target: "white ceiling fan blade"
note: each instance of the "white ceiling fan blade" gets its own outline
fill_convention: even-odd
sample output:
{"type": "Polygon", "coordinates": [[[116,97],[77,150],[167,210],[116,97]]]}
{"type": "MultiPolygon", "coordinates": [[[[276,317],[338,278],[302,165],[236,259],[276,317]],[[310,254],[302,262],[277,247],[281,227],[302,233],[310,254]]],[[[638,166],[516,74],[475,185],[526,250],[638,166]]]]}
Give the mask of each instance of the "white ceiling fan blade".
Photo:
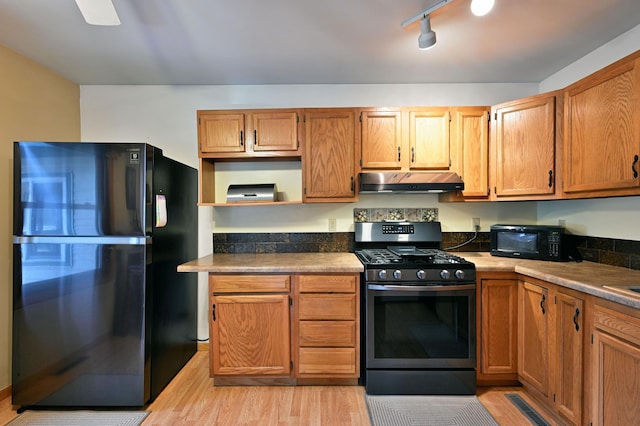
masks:
{"type": "Polygon", "coordinates": [[[87,23],[93,25],[101,25],[106,26],[119,25],[121,23],[111,0],[75,0],[78,7],[87,23]]]}

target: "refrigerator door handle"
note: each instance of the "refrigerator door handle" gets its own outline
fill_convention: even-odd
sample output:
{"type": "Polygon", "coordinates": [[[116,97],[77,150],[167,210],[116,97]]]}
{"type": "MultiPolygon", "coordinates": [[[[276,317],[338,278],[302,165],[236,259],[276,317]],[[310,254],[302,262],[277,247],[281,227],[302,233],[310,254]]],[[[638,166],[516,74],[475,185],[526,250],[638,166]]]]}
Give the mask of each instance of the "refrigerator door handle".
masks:
{"type": "Polygon", "coordinates": [[[102,236],[78,237],[36,236],[13,236],[13,244],[35,244],[39,243],[44,244],[108,244],[131,245],[148,245],[152,243],[152,237],[116,236],[102,236]]]}

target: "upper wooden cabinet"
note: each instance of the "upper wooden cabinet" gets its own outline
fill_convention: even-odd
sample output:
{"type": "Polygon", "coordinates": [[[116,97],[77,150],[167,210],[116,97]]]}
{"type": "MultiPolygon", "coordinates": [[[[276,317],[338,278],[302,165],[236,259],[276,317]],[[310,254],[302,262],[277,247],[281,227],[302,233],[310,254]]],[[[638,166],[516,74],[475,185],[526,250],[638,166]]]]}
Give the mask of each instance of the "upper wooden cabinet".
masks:
{"type": "Polygon", "coordinates": [[[565,122],[566,136],[564,156],[564,194],[568,198],[640,194],[640,53],[635,53],[579,81],[565,89],[565,122]]]}
{"type": "Polygon", "coordinates": [[[339,108],[335,109],[308,109],[304,110],[305,148],[302,165],[303,179],[303,202],[352,202],[357,200],[356,183],[356,148],[357,144],[356,119],[356,110],[349,108],[339,108]]]}
{"type": "Polygon", "coordinates": [[[361,164],[363,169],[400,169],[402,164],[402,125],[401,112],[394,110],[363,110],[360,112],[362,145],[361,164]]]}
{"type": "Polygon", "coordinates": [[[490,194],[488,177],[489,159],[489,107],[457,107],[452,109],[451,135],[452,167],[462,178],[466,189],[460,193],[451,193],[443,194],[444,200],[453,196],[472,199],[486,200],[490,194]]]}
{"type": "Polygon", "coordinates": [[[281,157],[291,157],[300,156],[301,151],[299,141],[300,134],[299,127],[299,118],[302,110],[294,109],[275,109],[271,110],[238,110],[216,111],[197,111],[198,127],[198,140],[199,156],[209,158],[281,157]]]}
{"type": "Polygon", "coordinates": [[[360,109],[362,148],[361,166],[363,170],[439,170],[451,170],[450,131],[451,114],[448,107],[408,107],[391,109],[385,108],[366,108],[360,109]]]}
{"type": "Polygon", "coordinates": [[[494,192],[492,196],[496,199],[544,199],[557,197],[556,184],[558,166],[557,155],[560,151],[561,133],[558,124],[562,123],[557,115],[562,113],[561,103],[562,99],[561,92],[557,91],[505,103],[492,107],[492,115],[494,120],[492,124],[491,155],[491,179],[494,192]]]}

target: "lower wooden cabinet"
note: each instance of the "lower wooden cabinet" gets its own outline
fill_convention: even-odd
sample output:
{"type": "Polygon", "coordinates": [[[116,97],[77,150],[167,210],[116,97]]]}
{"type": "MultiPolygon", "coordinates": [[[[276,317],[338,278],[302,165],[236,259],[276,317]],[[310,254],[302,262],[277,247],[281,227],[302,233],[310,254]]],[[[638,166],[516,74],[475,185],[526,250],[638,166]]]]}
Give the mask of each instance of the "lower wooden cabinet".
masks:
{"type": "Polygon", "coordinates": [[[537,391],[544,397],[548,397],[549,383],[550,331],[548,286],[544,286],[528,281],[523,281],[518,291],[519,304],[518,309],[518,374],[520,381],[530,386],[537,391]]]}
{"type": "Polygon", "coordinates": [[[293,339],[295,376],[301,378],[358,378],[360,370],[360,344],[359,340],[360,320],[359,274],[335,275],[296,275],[294,284],[297,306],[294,302],[294,326],[293,339]]]}
{"type": "Polygon", "coordinates": [[[517,308],[518,282],[517,275],[512,273],[478,273],[477,286],[478,338],[478,349],[477,353],[478,365],[477,381],[479,385],[509,385],[517,382],[517,308]]]}
{"type": "Polygon", "coordinates": [[[573,424],[578,425],[582,423],[583,398],[582,389],[583,385],[584,333],[584,295],[567,289],[557,288],[554,291],[554,320],[555,344],[553,348],[552,357],[553,378],[551,386],[551,399],[555,407],[562,416],[573,424]]]}
{"type": "Polygon", "coordinates": [[[210,293],[210,372],[212,376],[224,376],[289,375],[291,370],[290,351],[290,275],[216,275],[212,274],[209,281],[210,293]]]}
{"type": "Polygon", "coordinates": [[[584,423],[596,425],[627,425],[638,424],[640,417],[640,406],[638,402],[638,391],[640,387],[640,316],[636,310],[604,301],[596,301],[592,316],[593,323],[590,350],[590,372],[585,389],[590,406],[584,423]]]}
{"type": "Polygon", "coordinates": [[[209,278],[210,302],[210,374],[214,379],[214,384],[296,384],[300,379],[351,380],[354,385],[360,374],[360,304],[359,274],[219,274],[211,273],[209,278]]]}

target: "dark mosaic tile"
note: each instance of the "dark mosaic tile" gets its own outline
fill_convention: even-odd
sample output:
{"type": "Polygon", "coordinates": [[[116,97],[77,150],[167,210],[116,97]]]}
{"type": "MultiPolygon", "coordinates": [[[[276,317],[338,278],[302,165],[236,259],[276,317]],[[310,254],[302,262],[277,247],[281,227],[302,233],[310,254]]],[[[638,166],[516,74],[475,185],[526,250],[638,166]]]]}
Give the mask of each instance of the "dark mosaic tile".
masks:
{"type": "Polygon", "coordinates": [[[222,244],[227,242],[227,235],[229,234],[223,233],[214,233],[213,236],[213,241],[214,245],[217,244],[222,244]]]}
{"type": "Polygon", "coordinates": [[[594,237],[588,237],[587,240],[587,248],[594,249],[609,251],[613,251],[614,247],[613,239],[600,238],[594,237]]]}
{"type": "Polygon", "coordinates": [[[636,270],[640,270],[640,256],[631,255],[630,258],[630,268],[636,270]]]}
{"type": "Polygon", "coordinates": [[[600,255],[600,263],[614,266],[618,266],[628,268],[630,264],[628,255],[606,251],[602,251],[600,255]]]}
{"type": "Polygon", "coordinates": [[[277,243],[273,242],[259,242],[255,244],[255,253],[276,253],[277,251],[277,243]]]}
{"type": "Polygon", "coordinates": [[[597,250],[586,248],[580,248],[579,251],[584,260],[599,263],[600,261],[600,252],[597,250]]]}
{"type": "Polygon", "coordinates": [[[640,241],[622,240],[614,240],[615,252],[623,253],[632,254],[640,256],[640,241]]]}

